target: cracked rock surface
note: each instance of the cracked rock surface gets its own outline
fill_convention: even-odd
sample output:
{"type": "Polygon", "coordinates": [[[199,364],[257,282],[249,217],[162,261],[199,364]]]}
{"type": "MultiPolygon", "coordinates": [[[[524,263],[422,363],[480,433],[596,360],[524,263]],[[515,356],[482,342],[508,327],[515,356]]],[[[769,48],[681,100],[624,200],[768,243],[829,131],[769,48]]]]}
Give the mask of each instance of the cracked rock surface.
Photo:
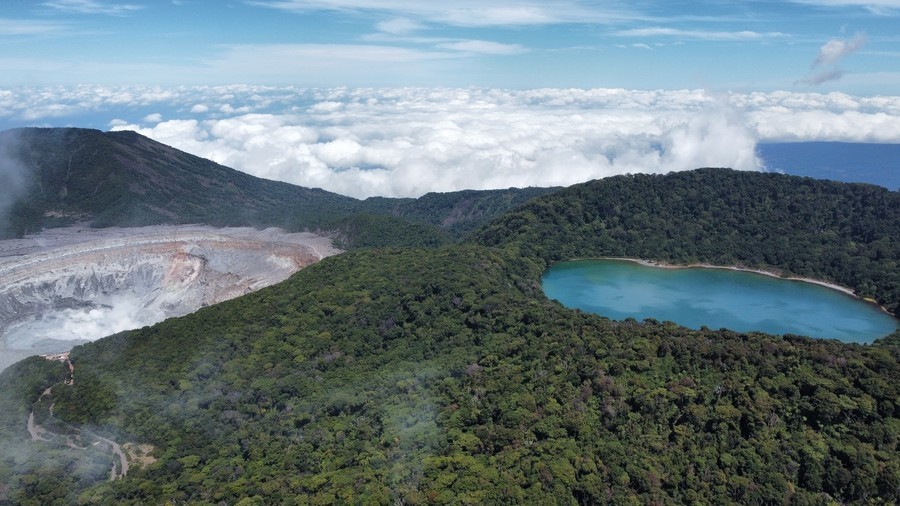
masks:
{"type": "Polygon", "coordinates": [[[21,239],[0,241],[0,370],[28,355],[63,352],[76,345],[121,331],[153,324],[170,317],[185,315],[202,307],[224,301],[284,280],[299,269],[340,251],[332,246],[330,239],[308,233],[288,233],[280,229],[220,228],[194,225],[95,229],[80,227],[47,230],[21,239]]]}

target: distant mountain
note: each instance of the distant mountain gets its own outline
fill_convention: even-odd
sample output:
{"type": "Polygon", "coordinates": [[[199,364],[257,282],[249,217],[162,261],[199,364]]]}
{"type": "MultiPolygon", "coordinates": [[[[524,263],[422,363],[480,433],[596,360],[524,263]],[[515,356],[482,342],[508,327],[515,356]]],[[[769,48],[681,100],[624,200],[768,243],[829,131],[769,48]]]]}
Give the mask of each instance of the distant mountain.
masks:
{"type": "Polygon", "coordinates": [[[362,204],[362,209],[374,214],[385,214],[406,219],[412,222],[436,226],[454,239],[458,239],[482,225],[510,210],[515,208],[536,197],[559,191],[559,187],[544,188],[530,187],[493,190],[466,190],[443,193],[430,192],[416,199],[398,199],[378,197],[366,199],[362,204]]]}
{"type": "Polygon", "coordinates": [[[451,241],[533,197],[556,189],[519,189],[433,193],[418,199],[373,198],[363,201],[325,191],[258,178],[170,147],[133,132],[109,132],[72,128],[29,128],[0,132],[0,174],[17,182],[7,187],[7,216],[0,226],[0,238],[18,236],[44,228],[88,221],[95,227],[148,225],[166,223],[199,223],[217,226],[277,226],[291,230],[334,230],[347,246],[426,245],[451,241]],[[357,238],[353,233],[371,231],[347,224],[360,221],[359,215],[374,215],[393,218],[378,218],[377,227],[402,228],[406,231],[394,237],[388,232],[357,238]]]}
{"type": "Polygon", "coordinates": [[[23,192],[11,208],[6,235],[15,235],[78,221],[91,221],[94,226],[137,226],[165,223],[201,223],[220,226],[235,225],[297,227],[300,223],[320,223],[335,213],[354,208],[357,200],[321,190],[304,188],[284,183],[260,179],[169,147],[132,132],[105,132],[81,129],[24,129],[0,132],[0,146],[6,147],[5,160],[19,161],[27,182],[23,192]]]}

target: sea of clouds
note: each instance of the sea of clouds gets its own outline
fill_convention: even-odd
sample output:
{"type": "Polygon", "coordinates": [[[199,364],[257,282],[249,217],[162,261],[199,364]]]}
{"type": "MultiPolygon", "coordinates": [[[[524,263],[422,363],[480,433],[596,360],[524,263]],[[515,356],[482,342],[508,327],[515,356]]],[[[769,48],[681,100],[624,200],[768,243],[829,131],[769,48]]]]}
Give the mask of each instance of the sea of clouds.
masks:
{"type": "Polygon", "coordinates": [[[410,88],[372,89],[237,86],[164,88],[84,86],[0,90],[0,119],[59,125],[81,114],[101,115],[110,130],[133,130],[161,142],[254,175],[362,198],[375,195],[413,197],[432,191],[563,185],[624,173],[662,173],[711,166],[764,171],[756,145],[765,141],[830,141],[900,143],[900,96],[857,97],[841,93],[712,93],[702,90],[544,89],[531,90],[410,88]]]}

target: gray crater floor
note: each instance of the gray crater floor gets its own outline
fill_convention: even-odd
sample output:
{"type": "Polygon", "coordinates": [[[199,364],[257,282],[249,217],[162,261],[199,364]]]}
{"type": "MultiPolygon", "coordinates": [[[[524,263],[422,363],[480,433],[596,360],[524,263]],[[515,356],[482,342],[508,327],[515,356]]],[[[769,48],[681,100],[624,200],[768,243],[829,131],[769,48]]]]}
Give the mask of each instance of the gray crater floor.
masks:
{"type": "Polygon", "coordinates": [[[288,233],[280,229],[224,228],[192,225],[96,229],[76,227],[49,230],[20,239],[0,241],[0,370],[27,356],[63,352],[76,345],[122,331],[156,323],[170,317],[181,316],[206,306],[236,297],[282,281],[298,270],[325,257],[339,253],[328,238],[308,233],[288,233]]]}

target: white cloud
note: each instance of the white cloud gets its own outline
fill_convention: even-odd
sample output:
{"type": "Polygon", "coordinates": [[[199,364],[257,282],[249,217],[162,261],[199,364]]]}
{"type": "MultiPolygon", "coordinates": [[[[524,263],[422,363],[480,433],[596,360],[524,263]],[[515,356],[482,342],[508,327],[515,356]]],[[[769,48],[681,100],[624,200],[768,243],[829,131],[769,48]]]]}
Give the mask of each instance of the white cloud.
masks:
{"type": "Polygon", "coordinates": [[[851,39],[831,39],[822,46],[812,66],[815,67],[819,65],[835,65],[845,57],[861,48],[865,44],[867,37],[863,34],[857,34],[851,39]]]}
{"type": "Polygon", "coordinates": [[[320,10],[386,13],[397,17],[458,26],[475,27],[541,25],[565,23],[611,23],[644,17],[625,7],[601,7],[598,3],[575,0],[558,0],[551,3],[535,0],[456,0],[452,2],[428,2],[417,0],[259,0],[248,2],[255,5],[297,12],[304,12],[320,10]]]}
{"type": "Polygon", "coordinates": [[[630,37],[661,37],[659,36],[694,39],[712,41],[737,41],[758,40],[780,38],[788,37],[788,35],[781,32],[730,31],[715,31],[689,30],[660,27],[653,27],[649,28],[643,28],[623,30],[616,32],[615,35],[630,37]]]}
{"type": "Polygon", "coordinates": [[[201,114],[205,113],[209,111],[209,107],[203,104],[196,104],[191,107],[190,112],[193,113],[197,114],[201,114]]]}
{"type": "Polygon", "coordinates": [[[503,55],[520,54],[528,50],[519,44],[506,44],[489,41],[477,40],[468,40],[438,44],[438,48],[484,54],[497,55],[503,55]]]}
{"type": "Polygon", "coordinates": [[[45,21],[14,19],[0,18],[0,36],[36,36],[62,33],[68,29],[67,25],[55,22],[45,21]]]}
{"type": "Polygon", "coordinates": [[[615,174],[684,170],[704,166],[727,166],[751,171],[759,167],[754,152],[758,141],[830,141],[900,143],[900,96],[861,97],[840,93],[767,92],[713,96],[701,90],[547,89],[520,90],[433,88],[391,88],[377,89],[265,87],[240,85],[216,87],[68,87],[0,89],[0,118],[48,120],[58,116],[64,125],[68,116],[110,111],[106,122],[113,130],[132,129],[166,144],[258,176],[357,196],[417,196],[427,192],[528,186],[565,185],[615,174]],[[162,121],[147,121],[145,115],[158,112],[162,121]]]}
{"type": "Polygon", "coordinates": [[[167,121],[147,130],[135,125],[126,126],[160,141],[256,175],[356,196],[417,196],[427,192],[524,186],[564,185],[614,174],[682,170],[705,166],[727,166],[748,170],[758,169],[754,135],[730,106],[699,91],[667,92],[627,92],[623,90],[539,90],[521,91],[436,89],[320,91],[324,100],[292,114],[255,114],[203,121],[167,121]]]}
{"type": "Polygon", "coordinates": [[[149,123],[158,123],[162,121],[162,115],[159,113],[153,113],[148,115],[143,118],[144,122],[149,123]]]}
{"type": "Polygon", "coordinates": [[[790,0],[794,3],[829,8],[852,7],[859,7],[864,8],[876,14],[885,15],[889,15],[896,14],[900,9],[900,1],[896,0],[790,0]]]}
{"type": "Polygon", "coordinates": [[[390,20],[380,22],[375,25],[377,29],[382,32],[394,35],[407,35],[413,32],[418,31],[424,28],[424,25],[416,21],[405,18],[395,18],[390,20]]]}
{"type": "Polygon", "coordinates": [[[134,4],[123,4],[116,2],[104,2],[97,0],[54,0],[42,2],[44,6],[63,12],[69,13],[92,14],[99,14],[116,16],[120,16],[140,10],[144,8],[142,5],[134,4]]]}

